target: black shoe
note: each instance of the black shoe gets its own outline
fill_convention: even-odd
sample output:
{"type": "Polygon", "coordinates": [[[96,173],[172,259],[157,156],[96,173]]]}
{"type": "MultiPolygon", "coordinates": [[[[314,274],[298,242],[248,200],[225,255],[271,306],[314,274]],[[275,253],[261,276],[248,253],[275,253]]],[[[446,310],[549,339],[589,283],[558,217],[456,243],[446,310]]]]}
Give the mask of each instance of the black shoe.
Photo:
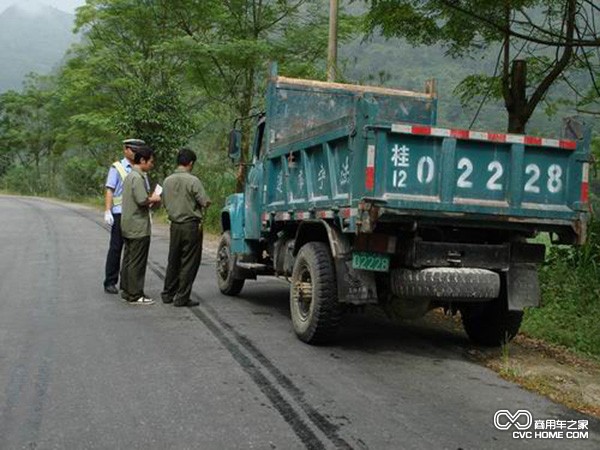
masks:
{"type": "Polygon", "coordinates": [[[164,294],[161,294],[162,303],[167,304],[173,303],[173,298],[168,296],[164,294]]]}
{"type": "Polygon", "coordinates": [[[175,302],[173,303],[175,307],[194,307],[199,305],[199,302],[190,300],[184,303],[179,302],[175,302]]]}
{"type": "Polygon", "coordinates": [[[104,289],[105,292],[111,294],[118,294],[119,292],[115,285],[108,285],[110,286],[105,286],[104,289]]]}

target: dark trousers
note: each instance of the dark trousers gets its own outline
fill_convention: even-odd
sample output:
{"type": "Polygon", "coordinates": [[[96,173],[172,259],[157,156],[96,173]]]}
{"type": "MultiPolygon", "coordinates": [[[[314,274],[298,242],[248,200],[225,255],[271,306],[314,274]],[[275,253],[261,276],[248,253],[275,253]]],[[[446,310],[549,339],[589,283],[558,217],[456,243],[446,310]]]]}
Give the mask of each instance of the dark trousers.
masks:
{"type": "Polygon", "coordinates": [[[172,223],[170,227],[170,242],[168,260],[168,264],[163,292],[160,297],[168,301],[173,300],[174,304],[184,305],[189,301],[193,283],[196,277],[201,261],[202,253],[203,231],[199,221],[192,221],[184,223],[172,223]]]}
{"type": "Polygon", "coordinates": [[[124,252],[121,273],[121,282],[120,286],[122,291],[121,296],[128,301],[135,301],[144,295],[144,288],[145,278],[150,242],[150,236],[136,239],[124,238],[124,252]]]}
{"type": "Polygon", "coordinates": [[[121,232],[121,214],[113,214],[114,219],[114,223],[111,228],[110,242],[106,261],[104,287],[116,285],[118,281],[120,268],[122,248],[123,248],[123,238],[121,232]]]}

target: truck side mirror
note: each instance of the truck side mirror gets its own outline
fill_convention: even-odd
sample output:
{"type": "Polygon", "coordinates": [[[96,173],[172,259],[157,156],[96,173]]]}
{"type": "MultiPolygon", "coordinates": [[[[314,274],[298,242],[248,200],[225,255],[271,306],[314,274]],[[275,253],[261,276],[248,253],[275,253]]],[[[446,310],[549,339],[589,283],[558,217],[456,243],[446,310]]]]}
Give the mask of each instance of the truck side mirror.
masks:
{"type": "Polygon", "coordinates": [[[241,142],[242,136],[241,131],[236,129],[232,129],[229,134],[228,155],[230,159],[234,162],[239,161],[241,156],[241,142]]]}

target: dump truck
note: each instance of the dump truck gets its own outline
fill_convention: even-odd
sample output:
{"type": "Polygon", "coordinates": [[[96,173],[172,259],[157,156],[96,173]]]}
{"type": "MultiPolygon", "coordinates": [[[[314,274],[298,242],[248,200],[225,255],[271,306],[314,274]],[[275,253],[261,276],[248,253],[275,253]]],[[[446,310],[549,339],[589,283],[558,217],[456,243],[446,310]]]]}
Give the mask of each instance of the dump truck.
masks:
{"type": "Polygon", "coordinates": [[[575,118],[566,120],[561,139],[437,127],[437,96],[434,82],[428,82],[423,92],[287,78],[272,70],[268,81],[265,112],[257,116],[253,136],[244,136],[238,128],[230,133],[229,154],[233,161],[239,160],[242,140],[252,143],[244,191],[229,196],[221,213],[222,235],[217,249],[216,272],[221,293],[231,296],[239,295],[246,281],[261,276],[280,276],[290,282],[289,302],[293,329],[301,340],[312,345],[334,340],[343,313],[377,304],[394,317],[418,318],[436,307],[460,316],[466,333],[477,344],[495,346],[517,335],[525,308],[540,306],[538,267],[544,260],[546,246],[534,238],[543,233],[554,243],[573,245],[584,243],[589,212],[588,189],[591,131],[575,118]]]}

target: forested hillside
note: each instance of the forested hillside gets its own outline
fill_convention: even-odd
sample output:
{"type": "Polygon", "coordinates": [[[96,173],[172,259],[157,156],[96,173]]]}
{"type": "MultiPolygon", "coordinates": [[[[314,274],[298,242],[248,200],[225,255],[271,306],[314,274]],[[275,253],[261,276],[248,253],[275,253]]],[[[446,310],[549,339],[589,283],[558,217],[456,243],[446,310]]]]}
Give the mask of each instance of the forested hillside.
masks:
{"type": "Polygon", "coordinates": [[[31,72],[42,74],[47,74],[58,67],[70,45],[78,39],[72,32],[74,16],[63,12],[51,7],[40,5],[24,7],[16,3],[0,13],[0,92],[12,89],[20,89],[26,75],[31,72]]]}
{"type": "MultiPolygon", "coordinates": [[[[415,47],[398,38],[384,39],[376,32],[367,38],[360,23],[354,22],[354,37],[340,43],[339,75],[347,82],[392,86],[415,90],[422,90],[426,80],[434,78],[438,83],[439,101],[439,125],[502,130],[506,125],[506,113],[502,102],[490,102],[477,113],[476,107],[466,108],[462,107],[455,90],[459,83],[470,74],[483,72],[491,75],[494,71],[496,54],[482,52],[475,57],[451,58],[440,45],[415,47]]],[[[66,51],[78,39],[73,33],[75,17],[51,7],[33,2],[19,4],[15,3],[0,14],[0,65],[3,69],[0,73],[0,92],[12,89],[21,89],[25,76],[30,73],[47,74],[58,67],[64,59],[66,51]]],[[[574,108],[564,107],[547,114],[550,109],[545,106],[537,110],[529,126],[532,133],[557,135],[560,131],[562,117],[575,114],[574,108]]],[[[364,15],[368,9],[364,3],[347,2],[345,11],[356,17],[364,15]]],[[[570,97],[564,85],[552,88],[549,100],[554,101],[570,97]]]]}

